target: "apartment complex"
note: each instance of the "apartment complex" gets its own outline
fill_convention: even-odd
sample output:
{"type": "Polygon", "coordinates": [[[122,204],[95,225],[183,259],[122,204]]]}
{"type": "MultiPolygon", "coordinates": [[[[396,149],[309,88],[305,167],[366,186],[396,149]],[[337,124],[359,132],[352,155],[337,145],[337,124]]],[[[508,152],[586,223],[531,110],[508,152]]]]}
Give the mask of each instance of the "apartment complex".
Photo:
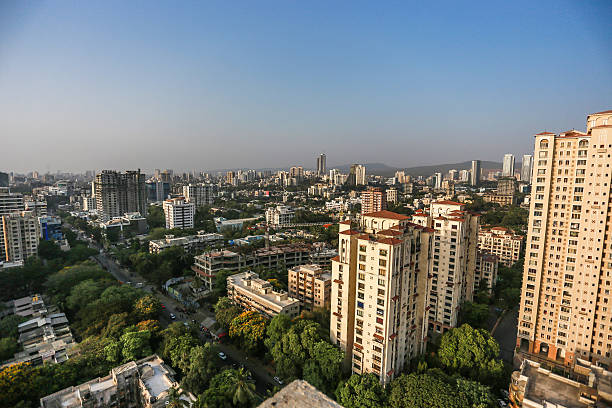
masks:
{"type": "Polygon", "coordinates": [[[387,384],[402,371],[408,361],[424,351],[426,342],[428,297],[431,289],[428,275],[432,234],[432,229],[408,222],[409,217],[388,211],[381,211],[364,215],[359,229],[351,229],[350,223],[340,223],[339,236],[339,255],[332,260],[332,272],[330,336],[333,343],[339,345],[346,353],[347,362],[354,374],[372,373],[378,377],[383,384],[387,384]]]}
{"type": "Polygon", "coordinates": [[[533,165],[533,155],[528,154],[524,155],[523,155],[521,171],[520,180],[529,184],[531,184],[532,173],[533,165]]]}
{"type": "Polygon", "coordinates": [[[311,311],[315,308],[322,308],[329,309],[331,300],[331,274],[325,271],[317,264],[297,266],[288,270],[288,276],[289,296],[299,300],[303,309],[311,311]]]}
{"type": "Polygon", "coordinates": [[[517,358],[534,355],[571,368],[579,357],[607,367],[612,363],[612,305],[612,247],[610,211],[612,132],[612,110],[587,116],[587,133],[574,130],[558,134],[545,132],[535,135],[534,170],[517,340],[517,358]]]}
{"type": "Polygon", "coordinates": [[[169,229],[177,228],[182,229],[194,227],[195,210],[196,208],[195,204],[187,201],[184,197],[178,197],[176,198],[168,199],[163,202],[163,208],[165,216],[166,228],[169,229]]]}
{"type": "Polygon", "coordinates": [[[259,278],[259,275],[250,271],[245,272],[232,275],[227,278],[227,289],[228,297],[237,304],[245,309],[255,311],[270,318],[280,314],[285,314],[292,318],[299,315],[300,305],[299,300],[289,296],[287,293],[278,292],[274,290],[270,282],[259,278]]]}
{"type": "Polygon", "coordinates": [[[510,266],[519,260],[524,237],[516,234],[504,227],[493,227],[489,229],[481,229],[478,235],[478,249],[483,252],[489,253],[497,256],[499,262],[506,266],[510,266]]]}
{"type": "Polygon", "coordinates": [[[512,154],[505,154],[503,158],[503,164],[502,175],[506,177],[509,177],[514,176],[515,160],[515,156],[512,154]]]}
{"type": "Polygon", "coordinates": [[[488,202],[494,203],[498,204],[503,207],[515,205],[517,202],[517,197],[514,193],[512,194],[502,194],[496,191],[492,191],[490,192],[486,192],[482,195],[483,201],[488,202]]]}
{"type": "Polygon", "coordinates": [[[194,204],[196,208],[201,206],[208,205],[212,205],[214,201],[214,186],[209,184],[190,184],[183,187],[183,195],[187,201],[194,204]]]}
{"type": "Polygon", "coordinates": [[[364,165],[356,164],[352,164],[349,171],[349,174],[346,180],[346,184],[353,186],[360,185],[367,185],[366,176],[366,169],[364,165]]]}
{"type": "Polygon", "coordinates": [[[326,155],[324,154],[320,154],[320,155],[317,159],[317,174],[320,178],[326,174],[326,155]]]}
{"type": "Polygon", "coordinates": [[[130,212],[138,212],[145,217],[147,213],[147,197],[145,185],[145,175],[138,170],[121,173],[109,170],[103,170],[101,173],[97,174],[93,183],[93,189],[96,201],[96,207],[100,214],[103,220],[108,220],[130,212]]]}
{"type": "MultiPolygon", "coordinates": [[[[138,361],[132,361],[112,369],[108,376],[97,378],[82,384],[64,389],[40,399],[40,408],[79,408],[83,407],[92,408],[120,407],[135,408],[162,408],[168,405],[169,390],[173,388],[179,388],[179,384],[174,378],[176,374],[173,369],[166,365],[162,359],[155,354],[138,361]]],[[[189,393],[182,397],[188,406],[196,399],[189,393]]]]}
{"type": "Polygon", "coordinates": [[[170,247],[179,246],[183,248],[186,252],[193,253],[203,251],[208,247],[223,242],[224,238],[223,234],[213,233],[205,233],[205,231],[199,231],[197,235],[193,235],[181,237],[176,237],[173,235],[166,235],[165,238],[158,240],[153,240],[149,242],[149,253],[158,253],[170,247]]]}
{"type": "Polygon", "coordinates": [[[47,240],[54,240],[59,241],[63,240],[63,234],[61,228],[62,223],[60,217],[55,217],[45,216],[38,218],[40,226],[40,235],[42,239],[47,240]]]}
{"type": "Polygon", "coordinates": [[[499,262],[497,256],[491,254],[478,251],[476,260],[476,264],[474,278],[474,291],[475,293],[483,281],[490,294],[497,280],[498,272],[498,266],[499,262]]]}
{"type": "Polygon", "coordinates": [[[364,215],[375,212],[386,210],[387,206],[387,200],[385,191],[379,187],[371,187],[361,193],[361,214],[364,215]]]}
{"type": "Polygon", "coordinates": [[[40,225],[37,217],[32,212],[22,211],[0,216],[0,225],[2,241],[2,248],[4,255],[3,261],[12,262],[24,261],[29,257],[37,255],[38,245],[40,237],[40,225]]]}
{"type": "Polygon", "coordinates": [[[267,248],[262,248],[246,254],[227,250],[218,250],[210,251],[195,257],[192,269],[202,281],[205,290],[212,290],[213,286],[214,278],[217,272],[223,269],[233,271],[237,271],[249,269],[261,266],[272,269],[276,269],[281,267],[290,268],[299,265],[313,263],[321,264],[336,255],[336,252],[321,250],[309,244],[291,244],[287,245],[280,245],[267,248]]]}
{"type": "Polygon", "coordinates": [[[429,214],[422,211],[413,214],[412,221],[420,225],[433,229],[433,260],[429,272],[432,276],[428,315],[429,331],[443,332],[451,328],[456,327],[460,306],[463,301],[471,301],[473,296],[477,253],[477,236],[479,228],[479,215],[465,210],[465,204],[449,201],[439,201],[431,203],[429,214]]]}
{"type": "Polygon", "coordinates": [[[268,225],[275,228],[285,227],[291,224],[295,215],[293,209],[287,206],[279,205],[279,206],[268,208],[265,213],[267,226],[268,225]]]}
{"type": "Polygon", "coordinates": [[[480,182],[481,165],[481,161],[479,160],[473,160],[471,165],[470,180],[470,184],[473,186],[477,186],[480,182]]]}

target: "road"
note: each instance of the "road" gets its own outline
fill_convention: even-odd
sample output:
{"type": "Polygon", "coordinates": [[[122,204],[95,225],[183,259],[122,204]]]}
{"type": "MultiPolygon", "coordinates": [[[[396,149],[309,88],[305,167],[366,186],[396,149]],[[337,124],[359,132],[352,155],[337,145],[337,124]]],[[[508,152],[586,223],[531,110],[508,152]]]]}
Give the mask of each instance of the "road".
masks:
{"type": "Polygon", "coordinates": [[[500,346],[500,357],[506,362],[513,364],[513,357],[516,344],[518,319],[518,308],[506,312],[492,336],[496,339],[500,346]]]}
{"type": "MultiPolygon", "coordinates": [[[[150,285],[140,276],[124,269],[102,250],[98,247],[92,244],[91,247],[102,251],[94,257],[100,265],[122,283],[131,282],[132,285],[141,284],[143,289],[155,295],[164,306],[164,310],[160,319],[162,326],[166,327],[174,321],[189,323],[195,320],[198,324],[208,317],[214,318],[214,314],[201,308],[194,313],[188,314],[182,312],[183,307],[178,301],[163,294],[157,290],[154,286],[150,285]],[[172,312],[176,317],[174,320],[169,317],[172,312]]],[[[270,373],[266,370],[265,365],[257,359],[250,357],[240,350],[230,344],[224,344],[216,343],[215,346],[227,356],[227,360],[224,361],[218,358],[219,368],[230,365],[234,367],[242,366],[251,373],[255,381],[257,392],[262,395],[266,395],[266,391],[273,388],[277,384],[270,373]]],[[[211,339],[204,336],[203,332],[199,332],[200,338],[203,342],[213,343],[211,339]]]]}

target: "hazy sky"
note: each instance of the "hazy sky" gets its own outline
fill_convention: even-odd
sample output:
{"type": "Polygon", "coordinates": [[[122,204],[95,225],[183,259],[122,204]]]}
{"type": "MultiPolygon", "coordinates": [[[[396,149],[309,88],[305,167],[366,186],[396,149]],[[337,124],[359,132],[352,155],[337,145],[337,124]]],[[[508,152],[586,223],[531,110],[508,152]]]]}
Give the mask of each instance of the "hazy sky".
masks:
{"type": "Polygon", "coordinates": [[[401,167],[479,159],[500,161],[504,152],[520,155],[533,149],[533,133],[584,128],[587,113],[612,109],[612,1],[421,1],[415,2],[305,1],[56,1],[52,2],[0,0],[0,170],[28,171],[143,168],[201,169],[282,167],[298,163],[313,168],[316,154],[327,152],[329,165],[356,162],[381,162],[401,167]]]}

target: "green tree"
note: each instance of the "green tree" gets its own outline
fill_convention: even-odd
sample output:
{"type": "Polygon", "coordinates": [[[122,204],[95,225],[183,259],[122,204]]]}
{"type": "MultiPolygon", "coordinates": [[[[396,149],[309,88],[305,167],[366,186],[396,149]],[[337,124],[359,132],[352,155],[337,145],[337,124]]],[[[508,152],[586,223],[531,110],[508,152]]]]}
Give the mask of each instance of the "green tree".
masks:
{"type": "Polygon", "coordinates": [[[88,279],[79,283],[70,290],[70,294],[66,299],[66,306],[71,310],[77,310],[82,308],[99,298],[103,291],[113,283],[109,280],[100,280],[88,279]]]}
{"type": "Polygon", "coordinates": [[[336,390],[336,397],[339,404],[346,408],[377,408],[386,406],[386,396],[384,388],[381,385],[378,377],[373,374],[369,373],[362,375],[354,374],[346,381],[340,383],[336,390]]]}
{"type": "Polygon", "coordinates": [[[249,373],[242,368],[237,369],[239,370],[232,370],[232,384],[231,393],[234,406],[250,406],[254,402],[255,396],[255,384],[248,379],[249,373]]]}
{"type": "Polygon", "coordinates": [[[438,353],[438,357],[442,365],[446,368],[469,378],[477,380],[488,384],[492,384],[499,380],[503,375],[504,369],[502,361],[497,359],[500,350],[498,344],[488,331],[481,329],[474,329],[469,324],[465,324],[460,327],[449,330],[442,336],[438,353]]]}
{"type": "Polygon", "coordinates": [[[396,408],[464,408],[468,406],[467,398],[462,394],[458,394],[454,388],[442,380],[428,374],[416,374],[412,373],[407,375],[403,374],[391,382],[389,397],[389,406],[396,408]]]}
{"type": "Polygon", "coordinates": [[[473,327],[480,328],[486,328],[489,314],[489,310],[488,305],[484,304],[480,304],[471,302],[465,302],[461,305],[460,314],[460,318],[459,320],[463,323],[467,323],[473,327]]]}
{"type": "Polygon", "coordinates": [[[493,408],[496,406],[495,399],[489,387],[475,381],[471,381],[461,377],[456,379],[456,384],[458,392],[466,396],[469,406],[473,408],[493,408]]]}
{"type": "Polygon", "coordinates": [[[306,361],[303,370],[303,378],[318,389],[330,395],[336,388],[342,376],[342,363],[344,359],[344,354],[340,349],[325,341],[318,341],[310,353],[311,358],[306,361]]]}
{"type": "Polygon", "coordinates": [[[187,369],[187,372],[183,380],[183,386],[194,394],[200,394],[206,390],[211,379],[218,372],[215,359],[217,352],[216,348],[211,343],[207,343],[202,346],[197,346],[191,349],[189,356],[189,365],[187,369]]]}
{"type": "Polygon", "coordinates": [[[266,330],[266,338],[264,341],[265,346],[270,350],[277,344],[288,331],[291,326],[291,319],[287,315],[283,314],[278,314],[270,320],[266,330]]]}
{"type": "Polygon", "coordinates": [[[0,320],[0,337],[7,337],[18,338],[18,326],[19,324],[28,320],[27,318],[21,316],[14,314],[16,315],[10,315],[6,316],[0,320]]]}
{"type": "Polygon", "coordinates": [[[0,339],[0,361],[4,361],[12,358],[14,354],[18,351],[19,347],[16,338],[10,337],[4,337],[0,339]]]}
{"type": "Polygon", "coordinates": [[[122,354],[124,361],[131,361],[140,359],[153,353],[150,346],[151,332],[144,330],[146,331],[128,332],[121,336],[122,354]]]}
{"type": "Polygon", "coordinates": [[[174,387],[169,390],[168,395],[168,403],[165,407],[172,408],[185,408],[190,406],[188,399],[185,392],[180,389],[174,387]]]}
{"type": "Polygon", "coordinates": [[[147,215],[146,220],[147,218],[147,223],[150,229],[165,227],[165,216],[162,207],[153,205],[149,206],[147,215]]]}
{"type": "Polygon", "coordinates": [[[242,311],[242,309],[234,304],[229,298],[225,297],[221,297],[217,302],[214,307],[216,320],[222,327],[229,328],[231,323],[242,311]]]}

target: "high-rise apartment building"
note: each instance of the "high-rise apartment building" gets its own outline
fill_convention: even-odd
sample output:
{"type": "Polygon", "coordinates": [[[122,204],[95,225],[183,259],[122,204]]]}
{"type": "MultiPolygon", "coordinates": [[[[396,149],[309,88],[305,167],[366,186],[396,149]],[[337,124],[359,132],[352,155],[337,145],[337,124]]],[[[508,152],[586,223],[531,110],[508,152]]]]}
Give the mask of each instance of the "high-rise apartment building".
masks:
{"type": "Polygon", "coordinates": [[[353,164],[350,168],[349,174],[345,183],[352,186],[359,185],[366,185],[366,169],[364,165],[357,164],[353,164]]]}
{"type": "Polygon", "coordinates": [[[168,199],[163,202],[163,208],[165,216],[166,226],[169,229],[178,228],[182,229],[187,228],[194,228],[195,207],[196,208],[194,203],[187,202],[184,197],[177,197],[179,198],[168,199]]]}
{"type": "Polygon", "coordinates": [[[317,175],[321,177],[326,174],[326,155],[324,154],[320,154],[320,155],[317,159],[317,175]]]}
{"type": "Polygon", "coordinates": [[[514,233],[508,229],[503,227],[493,227],[489,229],[480,229],[478,236],[478,247],[480,251],[496,255],[501,263],[506,266],[510,266],[519,260],[524,237],[514,233]]]}
{"type": "Polygon", "coordinates": [[[515,160],[515,156],[512,154],[505,154],[503,158],[503,162],[502,175],[506,177],[514,176],[515,160]]]}
{"type": "MultiPolygon", "coordinates": [[[[25,205],[23,195],[19,193],[11,193],[8,187],[0,187],[0,220],[3,215],[7,215],[16,212],[21,212],[25,210],[25,205]]],[[[5,243],[4,234],[1,221],[0,222],[0,261],[5,260],[7,257],[5,243]]]]}
{"type": "Polygon", "coordinates": [[[431,243],[431,229],[410,223],[409,217],[388,211],[380,211],[363,216],[360,229],[352,229],[349,222],[340,222],[339,239],[339,255],[332,260],[332,291],[330,330],[331,341],[342,348],[353,373],[373,373],[383,384],[387,384],[404,369],[409,360],[424,352],[427,333],[426,312],[430,290],[428,277],[431,243]]]}
{"type": "Polygon", "coordinates": [[[331,274],[315,264],[309,265],[300,265],[288,270],[288,293],[291,298],[299,299],[302,309],[311,311],[315,308],[326,309],[330,310],[331,294],[331,274]]]}
{"type": "Polygon", "coordinates": [[[480,160],[473,160],[471,166],[470,183],[472,186],[476,186],[480,183],[481,164],[480,160]]]}
{"type": "Polygon", "coordinates": [[[438,172],[436,173],[434,173],[434,187],[437,191],[438,190],[442,188],[442,182],[443,178],[442,177],[442,173],[438,172]]]}
{"type": "Polygon", "coordinates": [[[387,208],[387,204],[386,193],[382,188],[378,187],[371,187],[361,193],[361,214],[363,215],[368,214],[374,212],[385,210],[387,208]]]}
{"type": "Polygon", "coordinates": [[[24,261],[29,257],[37,255],[38,244],[40,237],[40,229],[38,219],[32,212],[21,211],[0,216],[0,227],[2,230],[4,256],[3,261],[12,262],[24,261]]]}
{"type": "Polygon", "coordinates": [[[146,216],[147,212],[147,197],[145,185],[145,175],[139,171],[127,171],[124,173],[108,170],[104,170],[96,175],[93,186],[96,200],[96,207],[100,214],[103,220],[107,220],[124,215],[129,212],[139,212],[142,216],[146,216]]]}
{"type": "Polygon", "coordinates": [[[521,171],[521,181],[531,184],[533,165],[533,155],[528,154],[524,155],[523,155],[521,171]]]}
{"type": "Polygon", "coordinates": [[[397,183],[402,184],[409,182],[409,176],[407,177],[405,173],[405,171],[396,171],[395,174],[395,178],[397,183]]]}
{"type": "Polygon", "coordinates": [[[498,257],[489,253],[484,253],[478,250],[476,261],[476,266],[474,276],[474,294],[478,290],[481,284],[485,284],[484,285],[490,294],[497,280],[498,272],[498,263],[499,265],[498,257]]]}
{"type": "Polygon", "coordinates": [[[279,206],[268,208],[265,213],[266,219],[266,223],[270,226],[275,228],[284,227],[291,224],[295,215],[295,211],[290,207],[281,205],[277,205],[279,206]]]}
{"type": "Polygon", "coordinates": [[[186,199],[188,201],[195,204],[196,208],[205,205],[212,205],[214,201],[214,186],[210,184],[190,184],[183,187],[183,195],[186,199]]]}
{"type": "Polygon", "coordinates": [[[0,188],[5,187],[9,187],[9,177],[8,173],[0,172],[0,188]]]}
{"type": "Polygon", "coordinates": [[[535,135],[534,167],[530,211],[517,339],[517,356],[537,356],[550,362],[572,367],[579,358],[609,367],[612,363],[612,225],[610,219],[611,206],[612,160],[612,110],[588,115],[586,133],[574,130],[558,134],[546,132],[535,135]]]}
{"type": "Polygon", "coordinates": [[[451,201],[438,201],[431,204],[429,213],[422,211],[416,213],[411,217],[414,223],[433,229],[433,260],[430,266],[429,273],[432,277],[428,316],[429,330],[440,333],[456,326],[459,313],[459,308],[462,302],[472,300],[473,294],[477,253],[477,236],[479,228],[479,215],[466,210],[464,204],[451,201]]]}
{"type": "Polygon", "coordinates": [[[391,203],[393,204],[397,203],[398,199],[398,190],[395,188],[390,188],[386,190],[385,194],[387,203],[391,203]]]}

